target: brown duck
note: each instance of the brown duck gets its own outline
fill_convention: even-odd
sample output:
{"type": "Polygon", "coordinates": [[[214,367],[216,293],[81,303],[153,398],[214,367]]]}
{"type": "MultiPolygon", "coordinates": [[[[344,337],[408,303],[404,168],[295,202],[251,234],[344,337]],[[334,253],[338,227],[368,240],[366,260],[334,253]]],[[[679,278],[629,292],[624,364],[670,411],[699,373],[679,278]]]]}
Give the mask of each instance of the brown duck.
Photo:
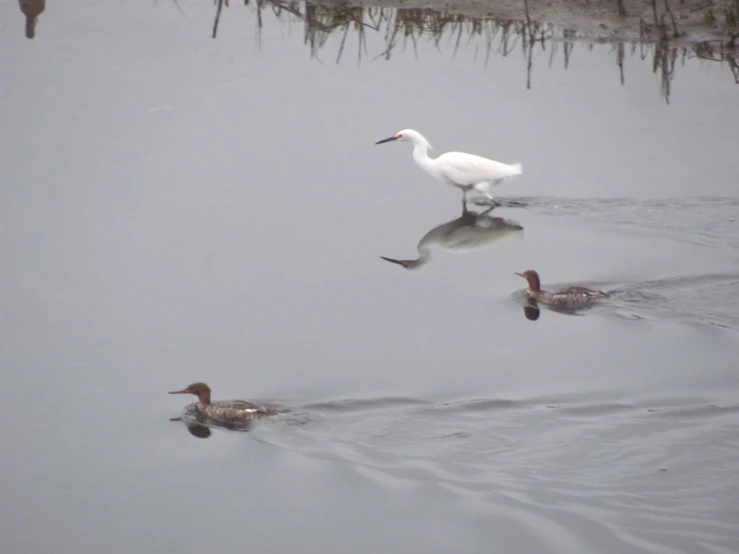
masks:
{"type": "Polygon", "coordinates": [[[529,269],[521,273],[514,273],[517,275],[526,279],[528,283],[527,294],[529,298],[548,305],[562,307],[582,307],[587,306],[601,299],[608,297],[608,293],[584,287],[575,286],[557,291],[552,291],[542,290],[539,274],[534,270],[529,269]]]}
{"type": "Polygon", "coordinates": [[[234,400],[211,402],[211,389],[204,382],[196,382],[182,390],[169,392],[169,394],[192,394],[198,397],[198,401],[195,407],[198,412],[216,422],[227,424],[245,423],[257,418],[278,414],[277,411],[249,401],[241,400],[234,400]]]}

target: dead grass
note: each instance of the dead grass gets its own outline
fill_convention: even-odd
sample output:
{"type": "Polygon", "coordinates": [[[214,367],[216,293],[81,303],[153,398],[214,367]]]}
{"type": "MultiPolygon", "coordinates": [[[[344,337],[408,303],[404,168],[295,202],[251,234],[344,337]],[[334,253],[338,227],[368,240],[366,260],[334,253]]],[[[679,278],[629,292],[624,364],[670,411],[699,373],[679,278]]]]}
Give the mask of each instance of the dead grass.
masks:
{"type": "MultiPolygon", "coordinates": [[[[700,0],[701,4],[690,4],[691,18],[685,17],[686,2],[672,1],[684,11],[674,12],[669,0],[646,0],[638,17],[622,14],[637,11],[634,0],[616,0],[612,7],[617,22],[631,18],[637,27],[635,33],[623,25],[600,23],[597,35],[577,28],[565,28],[542,19],[540,11],[533,15],[534,0],[524,0],[519,17],[502,18],[493,14],[472,15],[480,11],[480,5],[464,4],[468,9],[435,9],[428,7],[387,7],[379,5],[337,3],[333,1],[318,3],[272,0],[246,0],[242,3],[256,12],[257,29],[262,29],[264,14],[302,24],[304,40],[314,58],[321,60],[320,54],[331,37],[338,37],[339,45],[335,62],[340,63],[350,43],[356,44],[357,64],[364,59],[389,59],[395,51],[411,49],[417,57],[421,41],[431,42],[438,50],[450,50],[456,55],[462,50],[471,51],[486,64],[491,55],[521,54],[527,65],[527,88],[532,87],[533,53],[536,48],[549,53],[549,66],[560,60],[567,69],[576,46],[591,50],[594,44],[611,44],[621,84],[626,82],[624,63],[628,56],[651,59],[654,74],[658,75],[662,97],[669,102],[674,71],[689,59],[696,58],[726,65],[739,84],[739,70],[736,29],[739,19],[739,0],[700,0]],[[381,51],[370,54],[367,49],[367,32],[382,35],[384,45],[381,51]],[[681,24],[686,20],[691,24],[687,28],[681,24]],[[705,28],[714,30],[707,34],[705,28]]],[[[217,7],[213,29],[215,39],[223,8],[229,5],[228,0],[214,0],[217,7]]]]}

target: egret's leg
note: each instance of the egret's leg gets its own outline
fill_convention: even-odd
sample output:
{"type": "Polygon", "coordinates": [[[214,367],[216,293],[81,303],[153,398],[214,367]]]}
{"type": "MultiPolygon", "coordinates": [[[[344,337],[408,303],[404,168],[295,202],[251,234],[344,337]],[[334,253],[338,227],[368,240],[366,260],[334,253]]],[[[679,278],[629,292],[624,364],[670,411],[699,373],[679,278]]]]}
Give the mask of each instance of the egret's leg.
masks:
{"type": "Polygon", "coordinates": [[[488,199],[493,206],[498,205],[495,201],[493,196],[489,192],[491,184],[486,182],[482,182],[474,185],[473,184],[473,188],[477,191],[483,196],[488,199]]]}
{"type": "Polygon", "coordinates": [[[467,191],[466,189],[462,189],[462,200],[463,214],[467,214],[468,212],[467,203],[466,198],[467,200],[467,191]]]}
{"type": "Polygon", "coordinates": [[[485,191],[481,193],[489,200],[489,204],[495,207],[501,206],[501,204],[495,200],[495,199],[490,193],[485,191]]]}

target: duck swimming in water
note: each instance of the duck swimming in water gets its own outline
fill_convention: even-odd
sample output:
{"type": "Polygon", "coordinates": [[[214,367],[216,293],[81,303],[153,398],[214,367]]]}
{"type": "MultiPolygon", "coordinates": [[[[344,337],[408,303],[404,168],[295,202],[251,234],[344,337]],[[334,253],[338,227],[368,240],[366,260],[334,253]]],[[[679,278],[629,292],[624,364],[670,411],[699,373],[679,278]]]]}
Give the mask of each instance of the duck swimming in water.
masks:
{"type": "Polygon", "coordinates": [[[530,299],[549,305],[557,307],[582,307],[590,305],[600,299],[608,297],[608,293],[598,290],[591,289],[584,287],[575,286],[553,292],[551,291],[542,290],[539,274],[534,270],[527,270],[522,273],[514,273],[518,276],[525,278],[528,283],[527,294],[530,299]]]}
{"type": "Polygon", "coordinates": [[[182,390],[169,392],[169,394],[192,394],[198,397],[198,401],[195,407],[198,413],[205,416],[218,423],[229,424],[247,423],[257,418],[274,415],[278,413],[277,411],[245,400],[234,400],[211,402],[211,389],[204,382],[196,382],[182,390]]]}

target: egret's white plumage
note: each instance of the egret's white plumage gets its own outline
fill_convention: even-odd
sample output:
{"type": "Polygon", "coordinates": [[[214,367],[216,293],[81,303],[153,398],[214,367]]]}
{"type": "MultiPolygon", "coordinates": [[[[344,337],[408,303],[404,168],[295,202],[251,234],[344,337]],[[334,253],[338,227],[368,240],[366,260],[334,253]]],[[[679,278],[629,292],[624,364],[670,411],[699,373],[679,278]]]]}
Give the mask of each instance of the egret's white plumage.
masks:
{"type": "Polygon", "coordinates": [[[428,150],[432,147],[427,139],[420,133],[412,129],[404,129],[393,136],[379,141],[375,144],[380,144],[392,141],[410,141],[414,144],[413,156],[414,160],[423,170],[443,184],[461,189],[463,193],[463,204],[466,199],[466,193],[473,188],[493,200],[490,189],[507,178],[522,174],[522,167],[521,163],[507,164],[471,154],[459,152],[448,152],[433,159],[428,156],[428,150]]]}

